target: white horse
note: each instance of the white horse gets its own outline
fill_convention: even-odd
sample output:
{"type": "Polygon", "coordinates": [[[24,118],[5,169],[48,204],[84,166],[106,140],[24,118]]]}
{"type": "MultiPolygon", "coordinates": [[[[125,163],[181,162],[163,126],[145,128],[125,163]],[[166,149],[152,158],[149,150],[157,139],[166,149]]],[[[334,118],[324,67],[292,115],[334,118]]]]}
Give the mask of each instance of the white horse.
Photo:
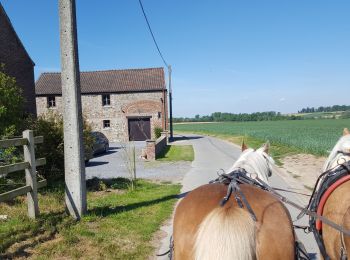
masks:
{"type": "Polygon", "coordinates": [[[247,172],[248,176],[254,178],[254,175],[257,175],[259,179],[263,180],[266,183],[268,183],[268,177],[271,177],[272,173],[272,167],[275,163],[272,157],[268,156],[270,145],[267,141],[263,146],[256,150],[248,147],[242,142],[242,154],[238,159],[228,171],[228,173],[238,169],[243,169],[247,172]]]}
{"type": "Polygon", "coordinates": [[[349,131],[346,127],[343,132],[343,135],[336,144],[332,150],[323,167],[323,172],[336,167],[338,165],[350,160],[350,133],[349,131]]]}
{"type": "MultiPolygon", "coordinates": [[[[329,188],[329,194],[325,201],[323,208],[319,206],[318,210],[320,214],[346,229],[350,230],[350,180],[345,176],[344,182],[339,178],[339,184],[329,188]]],[[[350,254],[350,237],[343,234],[327,225],[322,225],[322,235],[327,254],[329,255],[330,259],[338,259],[342,256],[350,254]]],[[[345,128],[342,136],[332,150],[323,167],[323,171],[334,169],[338,167],[346,162],[350,161],[350,131],[346,128],[345,128]]]]}

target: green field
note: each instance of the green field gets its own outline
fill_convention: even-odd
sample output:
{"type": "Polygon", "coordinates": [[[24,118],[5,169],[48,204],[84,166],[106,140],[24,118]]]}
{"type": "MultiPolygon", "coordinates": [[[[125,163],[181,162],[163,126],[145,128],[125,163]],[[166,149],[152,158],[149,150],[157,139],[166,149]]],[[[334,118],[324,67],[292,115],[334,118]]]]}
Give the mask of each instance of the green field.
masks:
{"type": "Polygon", "coordinates": [[[317,155],[326,155],[333,147],[342,134],[342,130],[346,127],[350,128],[350,119],[327,119],[322,120],[297,120],[275,121],[245,122],[231,122],[209,123],[175,124],[174,128],[176,132],[190,132],[214,135],[237,136],[243,136],[252,137],[263,141],[268,140],[273,144],[279,144],[308,153],[311,153],[317,155]]]}

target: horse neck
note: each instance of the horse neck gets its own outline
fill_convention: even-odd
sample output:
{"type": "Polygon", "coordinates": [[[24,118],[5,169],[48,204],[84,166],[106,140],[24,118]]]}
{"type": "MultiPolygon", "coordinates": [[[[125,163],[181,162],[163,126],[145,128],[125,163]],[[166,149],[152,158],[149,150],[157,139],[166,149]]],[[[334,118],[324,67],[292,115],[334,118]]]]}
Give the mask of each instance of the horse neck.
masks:
{"type": "Polygon", "coordinates": [[[260,154],[259,154],[253,150],[251,151],[247,151],[247,153],[243,153],[242,155],[235,163],[230,169],[229,172],[231,172],[238,169],[244,169],[247,173],[248,175],[255,174],[262,180],[267,183],[268,183],[268,175],[269,167],[268,163],[264,157],[260,154]]]}
{"type": "Polygon", "coordinates": [[[343,163],[350,160],[350,156],[341,152],[342,147],[345,142],[350,142],[350,135],[346,135],[339,139],[339,140],[332,150],[325,163],[323,167],[323,172],[324,172],[335,167],[340,163],[343,163]]]}

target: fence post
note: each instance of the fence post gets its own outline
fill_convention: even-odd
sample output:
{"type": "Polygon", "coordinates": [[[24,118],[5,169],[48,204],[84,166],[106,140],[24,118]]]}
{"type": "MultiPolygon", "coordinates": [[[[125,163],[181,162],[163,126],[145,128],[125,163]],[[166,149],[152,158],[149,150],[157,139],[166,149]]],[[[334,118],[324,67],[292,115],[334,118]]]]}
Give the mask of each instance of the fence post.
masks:
{"type": "Polygon", "coordinates": [[[24,161],[29,162],[30,166],[25,171],[26,185],[31,186],[31,191],[27,193],[28,213],[29,217],[35,219],[39,214],[38,199],[37,190],[36,167],[35,160],[34,139],[34,135],[32,130],[25,130],[23,133],[23,138],[26,138],[28,140],[28,144],[23,146],[24,150],[24,161]]]}

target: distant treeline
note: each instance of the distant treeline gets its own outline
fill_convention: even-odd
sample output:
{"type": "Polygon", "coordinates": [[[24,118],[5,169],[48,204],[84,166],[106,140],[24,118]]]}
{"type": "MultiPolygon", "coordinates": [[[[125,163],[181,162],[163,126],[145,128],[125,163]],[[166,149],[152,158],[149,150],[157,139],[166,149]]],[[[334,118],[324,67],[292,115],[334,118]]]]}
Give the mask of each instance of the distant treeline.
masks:
{"type": "Polygon", "coordinates": [[[279,112],[271,111],[266,112],[262,112],[250,113],[251,114],[246,113],[242,113],[238,114],[228,113],[217,112],[210,114],[212,115],[207,115],[203,116],[197,115],[193,118],[184,118],[182,117],[178,118],[174,118],[173,122],[212,122],[235,121],[263,121],[286,120],[292,120],[303,119],[297,116],[291,115],[283,115],[279,112]]]}
{"type": "Polygon", "coordinates": [[[350,110],[350,106],[348,105],[335,105],[331,106],[321,106],[317,108],[311,107],[304,108],[297,112],[300,113],[307,113],[324,112],[331,112],[346,111],[350,110]]]}

